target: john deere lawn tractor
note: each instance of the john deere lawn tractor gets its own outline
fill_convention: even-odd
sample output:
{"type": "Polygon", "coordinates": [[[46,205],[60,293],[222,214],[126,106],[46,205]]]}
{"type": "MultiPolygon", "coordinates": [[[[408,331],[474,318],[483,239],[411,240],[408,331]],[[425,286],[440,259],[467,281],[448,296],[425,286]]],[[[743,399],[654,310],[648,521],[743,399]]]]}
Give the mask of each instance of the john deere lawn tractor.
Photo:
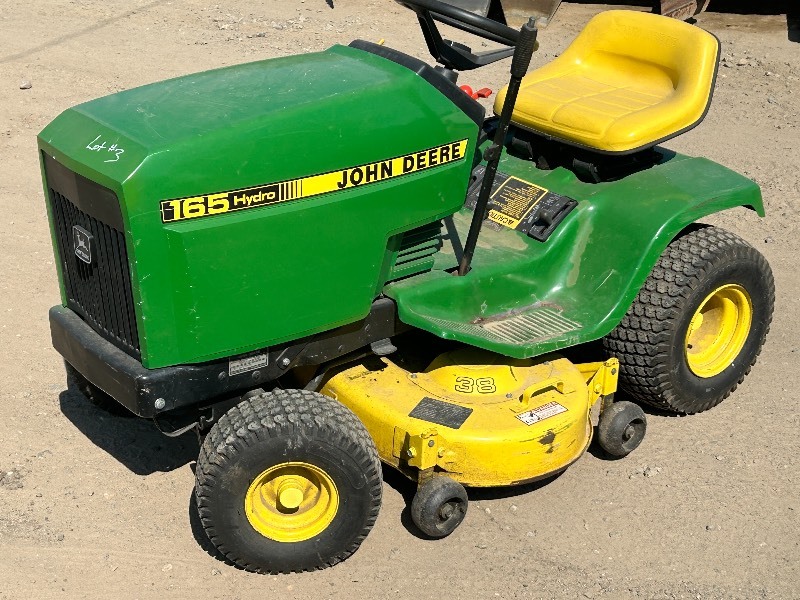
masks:
{"type": "Polygon", "coordinates": [[[733,392],[754,364],[767,334],[774,304],[774,281],[765,258],[736,235],[695,222],[714,212],[743,205],[764,216],[760,191],[752,181],[708,160],[680,155],[659,145],[702,121],[711,99],[720,51],[716,37],[686,23],[640,12],[608,11],[596,16],[561,57],[526,75],[536,40],[535,21],[518,30],[434,0],[400,0],[416,14],[436,67],[380,44],[358,41],[321,52],[223,68],[121,92],[67,110],[40,133],[39,148],[63,302],[49,311],[53,343],[80,387],[95,401],[115,402],[174,436],[195,430],[203,441],[196,467],[196,497],[200,520],[212,543],[235,565],[265,573],[333,566],[356,550],[375,522],[381,502],[382,462],[417,483],[410,514],[424,535],[444,537],[465,519],[468,487],[511,486],[555,475],[580,458],[594,438],[610,457],[624,457],[641,443],[647,420],[638,402],[683,415],[708,410],[733,392]],[[510,78],[491,114],[457,86],[458,73],[511,57],[510,78]],[[500,44],[483,54],[440,36],[440,22],[500,44]],[[618,382],[630,400],[614,399],[618,382]]]}

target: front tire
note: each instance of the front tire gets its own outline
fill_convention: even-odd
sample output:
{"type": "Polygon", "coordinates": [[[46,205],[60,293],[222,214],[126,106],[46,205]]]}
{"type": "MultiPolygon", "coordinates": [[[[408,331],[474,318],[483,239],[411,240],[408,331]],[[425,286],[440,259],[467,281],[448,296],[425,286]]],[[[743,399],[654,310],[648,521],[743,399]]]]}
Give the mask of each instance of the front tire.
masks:
{"type": "Polygon", "coordinates": [[[716,227],[703,227],[689,231],[672,242],[661,256],[623,320],[604,340],[606,350],[620,360],[620,387],[636,400],[673,413],[692,414],[711,409],[732,393],[750,371],[760,353],[772,319],[775,293],[773,275],[765,257],[736,235],[716,227]]]}
{"type": "Polygon", "coordinates": [[[246,570],[263,573],[306,571],[334,565],[354,553],[374,524],[380,507],[382,482],[380,465],[376,449],[365,427],[352,412],[338,402],[314,392],[294,390],[277,390],[247,399],[228,411],[211,429],[202,446],[196,469],[196,493],[199,516],[209,539],[229,560],[246,570]]]}

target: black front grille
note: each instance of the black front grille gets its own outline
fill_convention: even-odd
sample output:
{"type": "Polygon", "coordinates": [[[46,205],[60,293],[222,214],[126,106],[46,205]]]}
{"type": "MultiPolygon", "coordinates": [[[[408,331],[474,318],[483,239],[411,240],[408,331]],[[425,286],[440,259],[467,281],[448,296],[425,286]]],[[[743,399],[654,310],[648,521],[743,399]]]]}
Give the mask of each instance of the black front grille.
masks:
{"type": "Polygon", "coordinates": [[[45,162],[57,246],[60,258],[68,307],[81,316],[94,330],[129,354],[140,359],[140,349],[134,307],[127,250],[116,196],[111,191],[70,172],[63,166],[50,159],[45,162]],[[103,221],[85,210],[99,204],[106,204],[100,212],[113,215],[114,226],[103,221]],[[76,235],[86,238],[87,233],[91,236],[88,250],[82,249],[83,260],[76,251],[76,235]],[[67,174],[71,175],[64,186],[58,186],[67,174]],[[74,199],[67,196],[68,192],[83,197],[74,199]],[[112,199],[116,207],[106,205],[112,199]],[[81,230],[77,235],[75,227],[81,230]]]}

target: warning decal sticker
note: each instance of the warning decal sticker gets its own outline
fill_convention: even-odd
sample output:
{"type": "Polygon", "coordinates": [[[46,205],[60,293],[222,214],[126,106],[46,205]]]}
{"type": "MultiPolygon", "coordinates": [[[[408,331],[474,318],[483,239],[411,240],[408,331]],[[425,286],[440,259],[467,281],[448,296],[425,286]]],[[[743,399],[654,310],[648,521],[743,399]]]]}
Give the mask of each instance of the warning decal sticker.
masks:
{"type": "Polygon", "coordinates": [[[161,201],[160,205],[162,222],[166,223],[216,215],[288,201],[306,198],[370,184],[451,163],[464,159],[469,141],[464,139],[401,156],[321,174],[248,188],[184,198],[161,201]]]}
{"type": "Polygon", "coordinates": [[[513,176],[509,176],[491,196],[491,207],[488,216],[489,220],[516,230],[520,224],[531,212],[536,205],[549,191],[513,176]]]}
{"type": "Polygon", "coordinates": [[[424,397],[407,416],[425,421],[445,426],[454,429],[459,429],[472,413],[474,409],[450,403],[427,397],[424,397]]]}
{"type": "Polygon", "coordinates": [[[567,408],[557,402],[553,401],[536,408],[516,415],[519,420],[529,426],[559,414],[567,412],[567,408]]]}
{"type": "MultiPolygon", "coordinates": [[[[540,241],[545,241],[572,210],[578,205],[574,199],[553,192],[528,181],[498,171],[494,180],[488,206],[486,225],[497,230],[507,228],[522,232],[540,241]]],[[[475,179],[467,194],[466,207],[475,209],[486,167],[479,165],[473,172],[475,179]]]]}

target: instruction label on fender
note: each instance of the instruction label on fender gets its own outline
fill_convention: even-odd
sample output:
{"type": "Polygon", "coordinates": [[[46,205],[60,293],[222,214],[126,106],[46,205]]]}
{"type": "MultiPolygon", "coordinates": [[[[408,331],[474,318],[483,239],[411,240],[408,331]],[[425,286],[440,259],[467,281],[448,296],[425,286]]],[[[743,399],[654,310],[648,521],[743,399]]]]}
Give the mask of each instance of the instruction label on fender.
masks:
{"type": "Polygon", "coordinates": [[[528,217],[539,202],[549,191],[512,175],[505,180],[491,196],[491,207],[488,216],[489,220],[513,229],[517,229],[522,221],[528,217]]]}
{"type": "Polygon", "coordinates": [[[553,401],[523,413],[516,415],[519,420],[529,426],[559,414],[567,412],[567,408],[557,402],[553,401]]]}
{"type": "Polygon", "coordinates": [[[254,187],[177,199],[160,201],[161,221],[166,223],[217,215],[321,195],[376,183],[463,160],[466,155],[469,140],[463,139],[401,156],[301,178],[266,184],[254,187]]]}
{"type": "MultiPolygon", "coordinates": [[[[573,199],[553,192],[528,181],[497,171],[488,205],[488,212],[486,218],[486,226],[498,230],[504,227],[525,233],[540,241],[545,241],[569,212],[577,206],[577,202],[573,199]]],[[[476,167],[473,173],[477,178],[468,191],[466,206],[474,210],[479,195],[485,168],[483,165],[476,167]]]]}

